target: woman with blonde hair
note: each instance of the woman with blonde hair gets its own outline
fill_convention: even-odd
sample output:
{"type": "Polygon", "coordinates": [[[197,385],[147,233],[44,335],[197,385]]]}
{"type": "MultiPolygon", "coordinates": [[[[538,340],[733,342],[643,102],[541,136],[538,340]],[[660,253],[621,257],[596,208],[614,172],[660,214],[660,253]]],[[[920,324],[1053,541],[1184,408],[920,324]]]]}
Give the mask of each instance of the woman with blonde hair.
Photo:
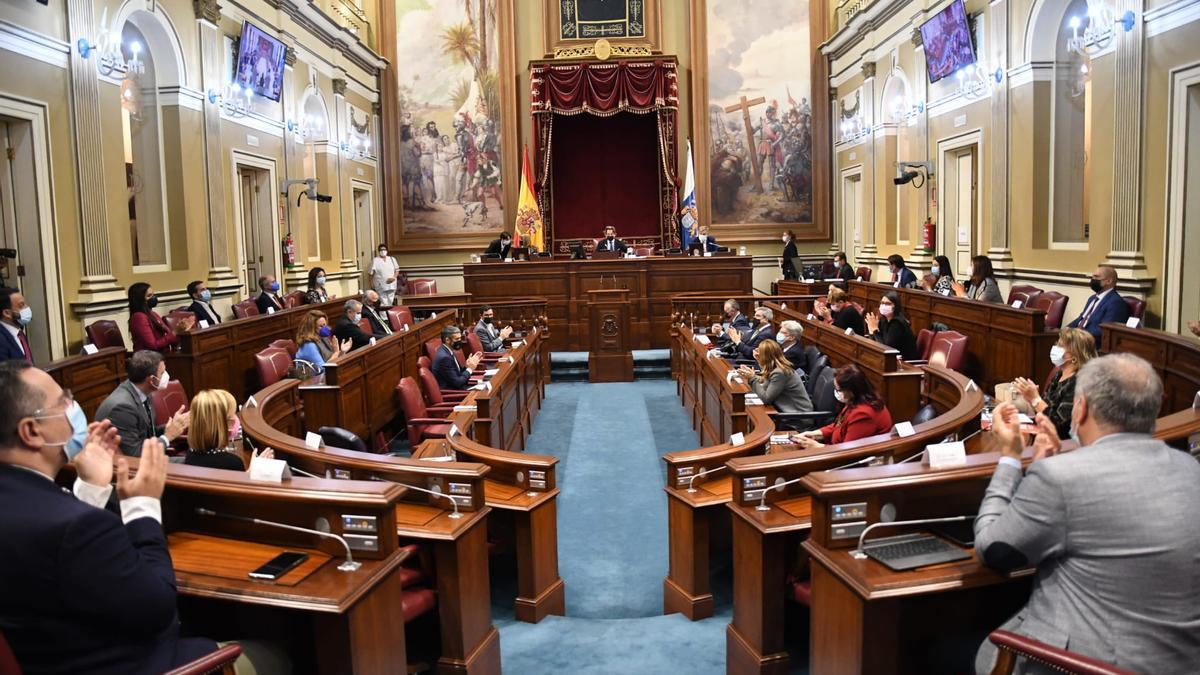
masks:
{"type": "Polygon", "coordinates": [[[753,349],[753,354],[762,371],[758,375],[748,366],[740,366],[738,372],[748,383],[764,404],[771,405],[781,413],[812,412],[813,406],[805,388],[802,376],[794,370],[789,361],[785,358],[778,341],[766,340],[753,349]]]}
{"type": "MultiPolygon", "coordinates": [[[[200,391],[191,401],[190,414],[190,423],[187,436],[189,447],[184,463],[203,467],[241,471],[246,469],[240,450],[241,427],[236,401],[231,393],[225,390],[213,389],[200,391]]],[[[259,456],[273,458],[273,452],[268,448],[259,456]]]]}
{"type": "Polygon", "coordinates": [[[1068,328],[1061,331],[1057,343],[1051,347],[1049,358],[1058,369],[1052,377],[1044,395],[1040,395],[1038,385],[1029,379],[1019,377],[1014,380],[1013,387],[1029,404],[1035,414],[1044,413],[1055,426],[1060,439],[1070,438],[1071,421],[1075,384],[1075,376],[1083,365],[1097,356],[1094,338],[1087,331],[1076,328],[1068,328]]]}
{"type": "Polygon", "coordinates": [[[309,310],[298,325],[295,342],[299,346],[294,360],[310,364],[314,375],[323,373],[325,364],[336,363],[340,356],[350,351],[353,343],[349,340],[339,344],[333,336],[325,313],[317,310],[309,310]]]}

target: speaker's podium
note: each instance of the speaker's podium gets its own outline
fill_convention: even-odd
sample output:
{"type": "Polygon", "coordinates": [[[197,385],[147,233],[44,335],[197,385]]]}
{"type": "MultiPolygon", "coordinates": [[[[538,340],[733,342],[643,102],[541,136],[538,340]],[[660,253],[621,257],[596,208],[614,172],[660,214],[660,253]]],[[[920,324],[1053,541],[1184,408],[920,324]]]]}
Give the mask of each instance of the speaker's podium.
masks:
{"type": "Polygon", "coordinates": [[[590,323],[589,382],[624,382],[633,380],[633,360],[629,345],[632,338],[630,334],[628,309],[629,289],[601,289],[587,291],[590,323]]]}

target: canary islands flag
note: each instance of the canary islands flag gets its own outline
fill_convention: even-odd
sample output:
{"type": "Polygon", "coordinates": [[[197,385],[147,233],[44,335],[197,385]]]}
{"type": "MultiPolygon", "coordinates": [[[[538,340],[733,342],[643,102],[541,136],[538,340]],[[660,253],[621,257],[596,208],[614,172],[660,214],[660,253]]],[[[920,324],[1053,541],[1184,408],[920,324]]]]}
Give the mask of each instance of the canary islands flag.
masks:
{"type": "Polygon", "coordinates": [[[523,149],[523,160],[518,205],[516,213],[514,238],[514,245],[523,245],[539,251],[545,251],[543,223],[533,187],[532,174],[526,145],[523,149]]]}
{"type": "Polygon", "coordinates": [[[695,178],[694,163],[691,145],[689,139],[688,144],[687,164],[685,184],[680,204],[680,245],[682,250],[686,251],[690,244],[698,236],[698,211],[696,206],[695,189],[695,178]]]}

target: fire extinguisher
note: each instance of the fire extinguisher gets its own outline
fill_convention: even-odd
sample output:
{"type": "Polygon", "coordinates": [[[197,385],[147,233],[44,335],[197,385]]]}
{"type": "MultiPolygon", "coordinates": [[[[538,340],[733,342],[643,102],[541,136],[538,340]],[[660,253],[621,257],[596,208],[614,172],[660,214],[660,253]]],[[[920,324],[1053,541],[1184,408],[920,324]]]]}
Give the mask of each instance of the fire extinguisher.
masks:
{"type": "Polygon", "coordinates": [[[282,255],[284,263],[286,267],[293,267],[296,263],[296,251],[293,238],[289,231],[282,241],[282,255]]]}
{"type": "Polygon", "coordinates": [[[926,252],[933,252],[935,249],[935,245],[934,241],[935,237],[935,226],[931,219],[932,218],[927,218],[923,225],[923,247],[926,252]]]}

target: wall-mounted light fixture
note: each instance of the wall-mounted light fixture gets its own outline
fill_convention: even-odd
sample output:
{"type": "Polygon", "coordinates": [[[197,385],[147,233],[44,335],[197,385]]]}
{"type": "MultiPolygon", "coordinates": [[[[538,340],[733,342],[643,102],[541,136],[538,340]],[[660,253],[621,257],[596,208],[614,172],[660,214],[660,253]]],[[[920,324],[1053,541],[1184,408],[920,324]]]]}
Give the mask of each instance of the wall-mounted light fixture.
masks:
{"type": "MultiPolygon", "coordinates": [[[[109,76],[115,73],[122,73],[128,76],[136,77],[144,74],[144,64],[141,59],[142,44],[135,40],[124,46],[118,36],[105,27],[100,33],[94,44],[85,37],[80,37],[76,42],[76,49],[82,59],[88,60],[95,54],[97,71],[103,76],[109,76]],[[125,60],[123,48],[127,48],[131,58],[125,60]]],[[[107,8],[102,15],[100,26],[107,26],[107,8]]]]}
{"type": "Polygon", "coordinates": [[[229,117],[238,118],[247,116],[251,111],[254,92],[251,87],[243,87],[237,83],[227,83],[223,92],[218,92],[214,89],[209,89],[207,96],[210,103],[219,106],[223,114],[229,117]]]}
{"type": "Polygon", "coordinates": [[[959,86],[959,95],[969,100],[979,99],[990,95],[991,91],[1003,81],[1004,73],[1003,68],[997,67],[993,70],[983,63],[966,65],[955,73],[959,86]]]}

